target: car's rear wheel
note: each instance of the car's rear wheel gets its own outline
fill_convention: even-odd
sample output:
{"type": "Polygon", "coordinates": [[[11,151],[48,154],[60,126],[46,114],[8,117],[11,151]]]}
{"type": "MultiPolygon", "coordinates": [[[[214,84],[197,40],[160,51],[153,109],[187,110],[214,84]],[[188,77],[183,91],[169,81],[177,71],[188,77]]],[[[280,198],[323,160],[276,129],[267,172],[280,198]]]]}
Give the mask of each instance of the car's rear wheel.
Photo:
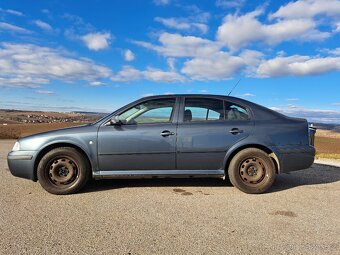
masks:
{"type": "Polygon", "coordinates": [[[267,153],[259,149],[255,148],[249,148],[241,151],[236,154],[232,159],[229,165],[228,172],[229,178],[231,183],[240,190],[246,193],[255,194],[262,193],[266,191],[271,187],[275,180],[276,175],[275,170],[275,166],[272,160],[267,153]]]}
{"type": "Polygon", "coordinates": [[[40,161],[38,165],[37,173],[38,179],[41,185],[44,189],[50,193],[60,195],[70,194],[74,193],[78,191],[85,185],[89,178],[90,172],[90,166],[87,160],[84,155],[75,149],[70,147],[60,147],[52,150],[45,154],[40,161]]]}

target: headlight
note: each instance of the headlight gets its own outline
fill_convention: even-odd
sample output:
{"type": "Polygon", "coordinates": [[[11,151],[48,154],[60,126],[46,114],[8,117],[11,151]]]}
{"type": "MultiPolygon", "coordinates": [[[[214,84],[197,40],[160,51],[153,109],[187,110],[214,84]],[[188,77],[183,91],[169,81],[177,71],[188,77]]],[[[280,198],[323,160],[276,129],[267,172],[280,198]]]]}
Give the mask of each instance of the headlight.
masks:
{"type": "Polygon", "coordinates": [[[20,149],[20,143],[18,142],[16,142],[13,147],[12,151],[19,151],[20,149]]]}

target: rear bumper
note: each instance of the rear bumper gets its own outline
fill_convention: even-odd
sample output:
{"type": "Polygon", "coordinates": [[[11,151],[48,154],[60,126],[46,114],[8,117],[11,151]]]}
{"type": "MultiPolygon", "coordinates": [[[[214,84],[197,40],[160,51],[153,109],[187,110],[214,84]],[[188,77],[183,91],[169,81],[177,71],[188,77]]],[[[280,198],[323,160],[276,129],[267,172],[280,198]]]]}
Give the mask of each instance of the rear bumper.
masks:
{"type": "Polygon", "coordinates": [[[15,176],[36,181],[36,177],[34,171],[34,164],[37,153],[36,151],[12,151],[7,155],[7,160],[10,172],[15,176]]]}
{"type": "Polygon", "coordinates": [[[313,146],[307,145],[295,145],[293,146],[284,146],[278,147],[278,150],[280,155],[279,160],[280,158],[280,173],[285,173],[287,172],[300,170],[309,168],[314,162],[315,154],[315,149],[313,146]]]}

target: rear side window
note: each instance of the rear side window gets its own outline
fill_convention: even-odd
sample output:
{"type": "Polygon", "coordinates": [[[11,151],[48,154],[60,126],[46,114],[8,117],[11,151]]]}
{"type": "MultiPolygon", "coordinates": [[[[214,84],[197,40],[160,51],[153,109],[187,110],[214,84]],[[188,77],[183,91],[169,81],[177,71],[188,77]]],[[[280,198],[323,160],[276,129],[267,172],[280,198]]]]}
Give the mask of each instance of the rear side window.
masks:
{"type": "Polygon", "coordinates": [[[184,118],[184,122],[208,121],[211,121],[224,120],[224,109],[223,102],[222,100],[205,98],[186,98],[185,101],[184,118]]]}
{"type": "Polygon", "coordinates": [[[229,102],[225,101],[225,119],[228,120],[249,120],[250,118],[249,111],[248,113],[247,109],[239,105],[229,102]]]}

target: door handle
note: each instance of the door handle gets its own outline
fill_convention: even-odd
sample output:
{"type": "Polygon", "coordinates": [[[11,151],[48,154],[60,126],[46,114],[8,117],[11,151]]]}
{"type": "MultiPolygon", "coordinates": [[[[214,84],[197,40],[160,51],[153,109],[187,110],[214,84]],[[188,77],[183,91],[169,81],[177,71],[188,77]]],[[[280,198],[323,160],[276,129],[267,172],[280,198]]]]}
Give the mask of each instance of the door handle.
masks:
{"type": "Polygon", "coordinates": [[[241,130],[237,128],[232,128],[229,132],[234,135],[241,133],[243,133],[243,130],[241,130]]]}
{"type": "Polygon", "coordinates": [[[165,130],[161,132],[160,135],[164,137],[172,135],[176,134],[175,133],[168,130],[165,130]]]}

